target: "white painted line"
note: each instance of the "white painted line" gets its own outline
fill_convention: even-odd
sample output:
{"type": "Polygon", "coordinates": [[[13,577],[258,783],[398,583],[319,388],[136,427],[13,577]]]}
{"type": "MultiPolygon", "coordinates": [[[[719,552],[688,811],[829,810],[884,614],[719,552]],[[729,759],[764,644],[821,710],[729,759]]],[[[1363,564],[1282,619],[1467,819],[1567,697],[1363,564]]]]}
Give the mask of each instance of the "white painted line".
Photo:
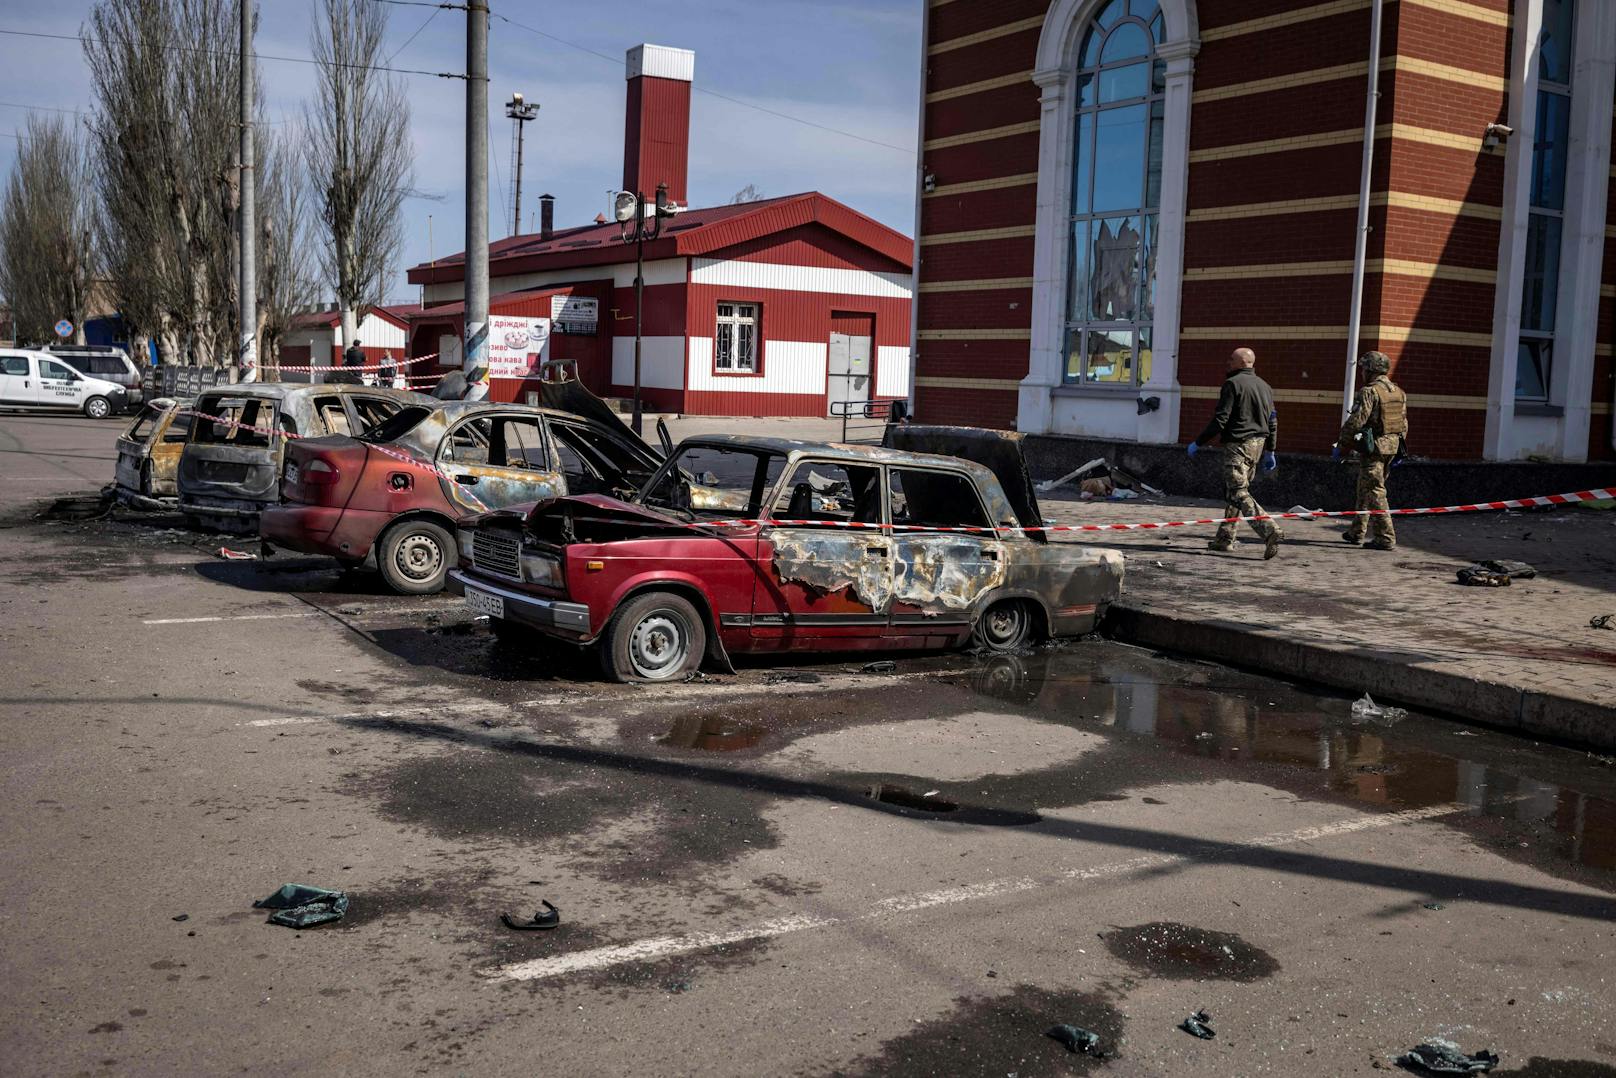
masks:
{"type": "MultiPolygon", "coordinates": [[[[634,962],[653,960],[726,945],[990,898],[1076,881],[1086,881],[1132,873],[1139,870],[1193,861],[1193,854],[1144,855],[1110,864],[1070,870],[1050,878],[1018,877],[913,894],[892,896],[874,903],[862,914],[841,917],[793,915],[727,931],[644,939],[547,958],[538,958],[484,970],[484,975],[496,980],[525,981],[552,978],[578,972],[590,972],[634,962]]],[[[1208,844],[1263,848],[1293,845],[1328,837],[1412,823],[1465,811],[1464,806],[1448,803],[1394,813],[1362,816],[1324,825],[1229,842],[1208,839],[1208,844]]]]}
{"type": "Polygon", "coordinates": [[[143,620],[142,625],[164,625],[209,623],[231,621],[264,620],[315,617],[326,613],[320,609],[286,613],[219,616],[209,616],[189,618],[154,619],[143,620]]]}

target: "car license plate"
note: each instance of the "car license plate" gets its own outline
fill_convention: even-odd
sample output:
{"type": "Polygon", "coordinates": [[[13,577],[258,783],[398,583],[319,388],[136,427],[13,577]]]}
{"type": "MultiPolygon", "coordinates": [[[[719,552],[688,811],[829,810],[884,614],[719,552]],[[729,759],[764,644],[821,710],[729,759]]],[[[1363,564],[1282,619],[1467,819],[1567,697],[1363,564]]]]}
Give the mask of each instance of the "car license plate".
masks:
{"type": "Polygon", "coordinates": [[[284,475],[284,481],[288,484],[295,484],[298,482],[300,473],[299,468],[295,463],[289,463],[285,466],[284,475]]]}
{"type": "Polygon", "coordinates": [[[476,614],[502,618],[505,614],[504,601],[502,597],[469,586],[465,586],[464,596],[469,609],[476,614]]]}

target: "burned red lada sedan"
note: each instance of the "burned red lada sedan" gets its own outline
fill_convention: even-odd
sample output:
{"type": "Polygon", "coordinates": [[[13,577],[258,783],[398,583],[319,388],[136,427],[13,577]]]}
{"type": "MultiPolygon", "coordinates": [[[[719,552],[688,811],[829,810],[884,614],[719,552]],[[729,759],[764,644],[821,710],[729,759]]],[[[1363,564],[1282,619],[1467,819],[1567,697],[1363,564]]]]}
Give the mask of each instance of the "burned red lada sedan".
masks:
{"type": "Polygon", "coordinates": [[[577,494],[465,518],[458,530],[460,561],[447,586],[464,594],[471,611],[489,616],[502,638],[534,630],[557,640],[596,645],[605,672],[620,680],[662,681],[685,676],[706,660],[727,668],[731,654],[772,652],[951,648],[972,641],[988,649],[1011,652],[1039,637],[1088,633],[1120,591],[1124,563],[1118,553],[1045,540],[1041,519],[1015,436],[941,428],[917,428],[947,433],[954,453],[983,448],[985,464],[957,456],[769,438],[718,436],[687,439],[633,499],[577,494]]]}
{"type": "Polygon", "coordinates": [[[454,525],[463,516],[572,493],[634,493],[658,467],[663,459],[637,438],[601,401],[574,383],[546,383],[544,399],[551,407],[460,401],[405,408],[366,435],[297,440],[288,444],[279,505],[262,512],[260,536],[277,547],[331,556],[349,565],[374,564],[391,588],[406,595],[438,592],[455,561],[454,525]]]}

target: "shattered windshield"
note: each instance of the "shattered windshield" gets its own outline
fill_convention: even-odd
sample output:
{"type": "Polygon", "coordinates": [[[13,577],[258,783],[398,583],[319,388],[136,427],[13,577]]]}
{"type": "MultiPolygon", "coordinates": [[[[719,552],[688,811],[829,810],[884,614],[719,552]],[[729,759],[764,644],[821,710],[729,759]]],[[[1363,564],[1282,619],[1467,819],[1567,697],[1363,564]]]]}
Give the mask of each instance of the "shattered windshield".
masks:
{"type": "Polygon", "coordinates": [[[420,406],[413,406],[404,408],[357,437],[359,441],[376,444],[390,443],[412,430],[432,414],[432,409],[420,406]]]}
{"type": "Polygon", "coordinates": [[[653,478],[637,498],[642,505],[669,511],[687,518],[757,517],[763,498],[782,472],[786,459],[783,454],[760,450],[700,445],[683,447],[653,478]]]}

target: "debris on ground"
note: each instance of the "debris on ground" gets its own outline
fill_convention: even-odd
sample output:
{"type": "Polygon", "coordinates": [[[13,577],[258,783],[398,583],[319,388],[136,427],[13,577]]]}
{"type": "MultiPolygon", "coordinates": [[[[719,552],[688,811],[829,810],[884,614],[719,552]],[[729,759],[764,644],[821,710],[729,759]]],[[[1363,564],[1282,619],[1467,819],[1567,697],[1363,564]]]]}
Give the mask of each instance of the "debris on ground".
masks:
{"type": "Polygon", "coordinates": [[[1116,489],[1109,477],[1102,477],[1083,480],[1080,485],[1080,498],[1087,500],[1110,497],[1116,489]]]}
{"type": "Polygon", "coordinates": [[[1069,1052],[1094,1056],[1098,1058],[1104,1058],[1104,1053],[1100,1047],[1100,1039],[1097,1033],[1074,1025],[1060,1024],[1049,1029],[1045,1035],[1057,1041],[1066,1047],[1069,1052]]]}
{"type": "Polygon", "coordinates": [[[286,884],[264,899],[254,902],[253,907],[278,911],[269,916],[268,923],[295,928],[306,928],[342,919],[349,907],[349,898],[345,892],[300,884],[286,884]]]}
{"type": "Polygon", "coordinates": [[[1434,911],[1441,911],[1446,908],[1443,904],[1436,902],[1428,902],[1422,904],[1422,908],[1434,911]]]}
{"type": "Polygon", "coordinates": [[[1499,1056],[1488,1049],[1471,1056],[1462,1052],[1455,1043],[1439,1038],[1431,1038],[1400,1057],[1399,1062],[1407,1068],[1422,1073],[1441,1075],[1461,1075],[1491,1072],[1498,1064],[1499,1056]]]}
{"type": "Polygon", "coordinates": [[[1500,587],[1509,585],[1513,580],[1530,579],[1536,576],[1535,568],[1524,562],[1506,559],[1477,562],[1457,572],[1458,583],[1470,586],[1500,587]]]}
{"type": "Polygon", "coordinates": [[[246,551],[242,551],[222,546],[217,551],[217,557],[228,560],[257,560],[259,555],[246,551]]]}
{"type": "Polygon", "coordinates": [[[880,660],[864,664],[861,668],[861,672],[866,673],[886,673],[895,672],[897,668],[895,660],[880,660]]]}
{"type": "Polygon", "coordinates": [[[818,674],[806,672],[794,672],[789,671],[771,673],[764,678],[766,684],[798,683],[809,684],[819,683],[821,679],[818,674]]]}
{"type": "Polygon", "coordinates": [[[1616,630],[1616,613],[1597,615],[1590,619],[1589,624],[1591,628],[1616,630]]]}
{"type": "Polygon", "coordinates": [[[184,913],[171,917],[171,920],[177,922],[184,922],[189,919],[189,915],[184,913]]]}
{"type": "Polygon", "coordinates": [[[699,669],[694,669],[682,679],[685,683],[700,682],[705,682],[711,680],[707,674],[699,669]]]}
{"type": "Polygon", "coordinates": [[[1038,493],[1047,493],[1105,464],[1105,458],[1094,458],[1076,469],[1056,479],[1046,481],[1036,484],[1035,488],[1038,493]]]}
{"type": "Polygon", "coordinates": [[[1393,706],[1382,706],[1375,703],[1368,692],[1352,704],[1351,713],[1353,722],[1374,722],[1388,725],[1405,719],[1409,713],[1404,709],[1393,706]]]}
{"type": "Polygon", "coordinates": [[[1211,1015],[1204,1010],[1199,1010],[1183,1019],[1178,1028],[1187,1032],[1200,1039],[1212,1039],[1216,1037],[1216,1032],[1210,1027],[1211,1015]]]}
{"type": "Polygon", "coordinates": [[[559,909],[547,900],[540,900],[544,910],[536,911],[529,921],[519,921],[509,913],[502,912],[500,917],[505,926],[514,930],[522,931],[555,929],[560,923],[559,909]]]}
{"type": "Polygon", "coordinates": [[[1137,492],[1131,489],[1123,488],[1120,487],[1113,490],[1109,500],[1128,500],[1137,498],[1139,496],[1137,492]]]}

